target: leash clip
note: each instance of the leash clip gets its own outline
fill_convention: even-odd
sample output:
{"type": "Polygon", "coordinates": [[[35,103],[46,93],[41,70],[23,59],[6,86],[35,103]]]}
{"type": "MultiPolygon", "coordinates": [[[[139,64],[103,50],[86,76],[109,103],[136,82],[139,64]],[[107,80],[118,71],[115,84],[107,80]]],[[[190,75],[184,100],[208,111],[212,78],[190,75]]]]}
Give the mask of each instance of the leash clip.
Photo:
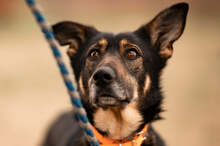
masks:
{"type": "Polygon", "coordinates": [[[137,133],[136,136],[142,134],[144,134],[144,131],[141,131],[137,133]]]}

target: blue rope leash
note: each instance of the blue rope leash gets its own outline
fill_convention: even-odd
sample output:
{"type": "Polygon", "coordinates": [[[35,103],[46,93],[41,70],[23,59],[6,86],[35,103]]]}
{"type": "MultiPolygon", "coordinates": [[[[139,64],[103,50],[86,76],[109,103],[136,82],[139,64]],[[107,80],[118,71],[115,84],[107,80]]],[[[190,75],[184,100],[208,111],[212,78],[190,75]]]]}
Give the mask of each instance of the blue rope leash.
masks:
{"type": "Polygon", "coordinates": [[[75,115],[79,121],[79,123],[85,134],[87,138],[91,145],[92,146],[99,146],[99,143],[94,135],[85,110],[81,102],[79,94],[73,84],[69,75],[69,73],[65,65],[60,52],[58,49],[56,40],[50,26],[47,22],[45,18],[42,14],[35,0],[26,0],[26,2],[36,19],[45,37],[49,44],[54,56],[60,71],[65,84],[68,90],[69,96],[70,96],[73,107],[73,112],[74,110],[75,115]]]}

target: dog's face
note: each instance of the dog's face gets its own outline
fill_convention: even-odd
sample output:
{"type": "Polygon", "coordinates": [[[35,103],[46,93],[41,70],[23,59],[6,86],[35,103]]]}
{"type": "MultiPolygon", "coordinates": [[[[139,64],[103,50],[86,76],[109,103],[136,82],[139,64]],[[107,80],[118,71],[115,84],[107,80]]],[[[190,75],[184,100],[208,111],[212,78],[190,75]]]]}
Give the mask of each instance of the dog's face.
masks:
{"type": "MultiPolygon", "coordinates": [[[[111,109],[124,109],[132,104],[141,116],[139,120],[139,125],[145,122],[152,120],[160,111],[160,105],[162,98],[160,90],[160,77],[161,71],[166,64],[167,59],[171,57],[173,52],[173,42],[180,37],[184,29],[188,8],[187,4],[182,3],[173,6],[161,12],[151,21],[147,24],[132,32],[114,34],[101,32],[92,27],[83,25],[73,22],[62,22],[53,26],[53,30],[58,40],[61,45],[69,45],[69,48],[67,52],[70,58],[72,67],[73,67],[83,101],[83,102],[87,107],[86,108],[93,112],[100,108],[104,110],[111,109]]],[[[93,118],[92,114],[89,118],[93,118]]]]}
{"type": "MultiPolygon", "coordinates": [[[[99,106],[105,108],[109,106],[124,106],[129,103],[132,99],[136,99],[138,97],[138,93],[137,89],[138,81],[143,71],[141,71],[143,68],[143,53],[141,49],[137,46],[137,42],[131,40],[131,36],[128,34],[115,35],[109,34],[102,34],[97,38],[95,39],[93,44],[91,45],[86,53],[86,60],[84,69],[82,72],[82,76],[86,82],[88,81],[86,86],[88,91],[84,91],[89,95],[85,95],[91,102],[94,106],[99,106]],[[130,36],[130,40],[128,40],[130,36]]],[[[80,88],[85,90],[83,79],[81,84],[80,82],[80,88]]]]}

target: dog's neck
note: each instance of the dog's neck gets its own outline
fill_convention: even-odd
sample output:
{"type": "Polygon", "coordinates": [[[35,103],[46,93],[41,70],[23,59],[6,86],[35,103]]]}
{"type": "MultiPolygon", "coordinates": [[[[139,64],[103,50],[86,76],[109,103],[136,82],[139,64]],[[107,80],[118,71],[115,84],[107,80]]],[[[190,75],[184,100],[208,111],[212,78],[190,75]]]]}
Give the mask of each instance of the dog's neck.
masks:
{"type": "Polygon", "coordinates": [[[142,130],[140,132],[136,133],[136,135],[130,140],[116,140],[108,138],[104,136],[97,131],[95,127],[92,127],[94,133],[96,137],[100,144],[104,146],[105,145],[109,145],[113,146],[124,145],[141,146],[144,141],[148,141],[151,140],[148,138],[150,138],[148,134],[149,129],[148,131],[149,124],[146,124],[142,130]]]}
{"type": "Polygon", "coordinates": [[[108,109],[98,108],[96,111],[93,116],[94,117],[93,122],[94,120],[94,126],[99,130],[107,134],[106,135],[106,136],[112,139],[122,140],[127,139],[132,136],[133,133],[137,131],[141,124],[143,124],[143,119],[141,115],[137,109],[135,103],[131,103],[126,106],[126,107],[122,109],[116,108],[106,108],[108,109]]]}

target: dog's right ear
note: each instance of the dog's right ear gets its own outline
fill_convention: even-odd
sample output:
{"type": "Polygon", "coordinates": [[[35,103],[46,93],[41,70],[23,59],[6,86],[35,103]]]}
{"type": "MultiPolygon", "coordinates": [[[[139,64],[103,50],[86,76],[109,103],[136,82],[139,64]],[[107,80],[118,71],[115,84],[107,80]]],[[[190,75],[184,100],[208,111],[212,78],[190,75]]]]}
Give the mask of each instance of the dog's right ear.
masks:
{"type": "Polygon", "coordinates": [[[145,38],[150,38],[151,43],[158,52],[161,58],[167,59],[171,57],[173,53],[173,44],[182,34],[184,30],[189,6],[188,5],[187,3],[178,3],[162,11],[149,23],[143,26],[135,32],[145,40],[147,39],[145,38]]]}
{"type": "Polygon", "coordinates": [[[77,52],[80,47],[86,43],[86,41],[96,34],[98,31],[94,28],[93,27],[80,24],[76,23],[77,22],[64,21],[62,22],[60,22],[52,26],[53,31],[57,40],[58,40],[59,44],[63,46],[65,45],[69,45],[69,50],[68,48],[67,54],[70,56],[74,56],[77,52]]]}

